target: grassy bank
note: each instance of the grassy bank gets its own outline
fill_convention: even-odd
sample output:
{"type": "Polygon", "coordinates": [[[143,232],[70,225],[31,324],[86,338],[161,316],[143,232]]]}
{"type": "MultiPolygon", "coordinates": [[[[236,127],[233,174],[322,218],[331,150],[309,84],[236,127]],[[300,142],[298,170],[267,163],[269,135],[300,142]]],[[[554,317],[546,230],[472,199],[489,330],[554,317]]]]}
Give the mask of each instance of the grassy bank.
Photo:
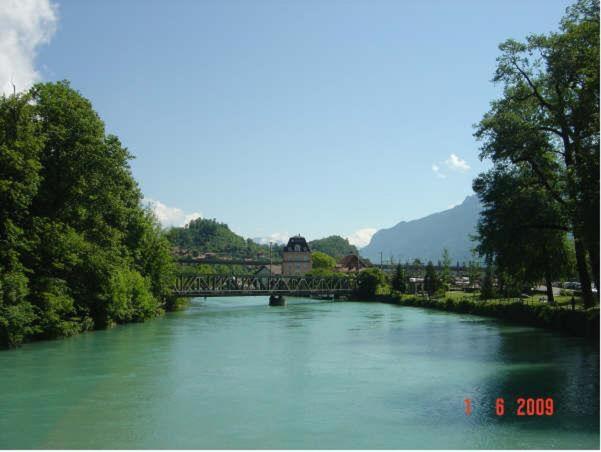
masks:
{"type": "Polygon", "coordinates": [[[555,307],[539,303],[529,304],[521,301],[501,300],[480,300],[476,298],[449,296],[437,299],[408,295],[394,294],[390,295],[377,295],[372,299],[376,301],[418,307],[437,309],[452,312],[471,314],[485,316],[526,325],[541,327],[565,332],[573,335],[587,338],[595,343],[599,342],[599,307],[582,310],[573,310],[559,306],[555,307]]]}

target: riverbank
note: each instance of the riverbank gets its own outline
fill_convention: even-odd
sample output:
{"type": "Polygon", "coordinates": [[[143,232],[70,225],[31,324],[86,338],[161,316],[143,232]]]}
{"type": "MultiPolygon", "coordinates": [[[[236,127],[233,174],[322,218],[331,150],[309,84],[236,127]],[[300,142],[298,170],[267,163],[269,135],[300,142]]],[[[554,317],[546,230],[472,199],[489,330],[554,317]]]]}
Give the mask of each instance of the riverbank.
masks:
{"type": "Polygon", "coordinates": [[[518,301],[482,300],[465,298],[455,299],[448,297],[444,299],[437,299],[408,295],[394,294],[396,295],[376,295],[370,300],[380,302],[415,307],[428,308],[452,312],[477,315],[496,318],[506,321],[560,331],[576,336],[583,337],[598,345],[599,337],[599,307],[582,310],[576,310],[539,304],[535,305],[526,304],[518,301]]]}

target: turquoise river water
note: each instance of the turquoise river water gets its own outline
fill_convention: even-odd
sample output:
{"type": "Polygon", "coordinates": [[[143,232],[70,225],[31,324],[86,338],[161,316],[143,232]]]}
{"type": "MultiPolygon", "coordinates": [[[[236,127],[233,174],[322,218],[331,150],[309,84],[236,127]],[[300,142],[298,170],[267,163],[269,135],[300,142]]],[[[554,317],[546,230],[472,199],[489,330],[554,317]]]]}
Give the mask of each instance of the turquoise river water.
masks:
{"type": "Polygon", "coordinates": [[[291,298],[287,307],[269,307],[265,297],[194,299],[189,309],[141,324],[127,325],[63,340],[32,343],[15,350],[0,352],[0,448],[493,448],[599,448],[599,352],[582,340],[534,328],[503,324],[492,319],[377,303],[327,302],[291,298]],[[554,398],[553,416],[516,416],[516,398],[554,398]],[[505,398],[505,415],[496,416],[495,399],[505,398]],[[470,398],[472,411],[468,417],[465,400],[470,398]]]}

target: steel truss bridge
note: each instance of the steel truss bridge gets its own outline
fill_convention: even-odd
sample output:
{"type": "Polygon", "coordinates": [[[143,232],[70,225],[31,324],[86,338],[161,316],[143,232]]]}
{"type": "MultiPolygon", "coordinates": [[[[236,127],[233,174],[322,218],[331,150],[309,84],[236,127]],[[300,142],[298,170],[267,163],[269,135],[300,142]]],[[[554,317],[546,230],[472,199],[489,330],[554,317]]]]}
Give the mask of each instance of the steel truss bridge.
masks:
{"type": "Polygon", "coordinates": [[[332,296],[349,294],[356,288],[356,279],[352,277],[287,276],[247,275],[211,275],[178,276],[173,287],[173,293],[180,297],[253,296],[265,295],[276,296],[307,296],[311,295],[326,296],[332,296]]]}

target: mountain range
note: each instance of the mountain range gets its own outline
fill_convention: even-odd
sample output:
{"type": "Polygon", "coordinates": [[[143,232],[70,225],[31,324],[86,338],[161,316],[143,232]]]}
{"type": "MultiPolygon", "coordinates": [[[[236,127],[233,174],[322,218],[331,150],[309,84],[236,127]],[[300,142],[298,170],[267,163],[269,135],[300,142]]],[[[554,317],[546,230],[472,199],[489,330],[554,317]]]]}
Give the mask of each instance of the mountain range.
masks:
{"type": "MultiPolygon", "coordinates": [[[[374,234],[369,244],[360,250],[360,254],[376,264],[380,262],[380,252],[387,263],[392,255],[394,260],[411,261],[416,258],[424,262],[430,260],[435,263],[441,258],[443,248],[447,248],[453,262],[467,262],[474,259],[471,251],[475,244],[469,237],[474,234],[481,209],[481,205],[477,196],[467,196],[462,203],[450,209],[429,215],[420,219],[409,221],[403,221],[388,229],[381,229],[374,234]]],[[[180,253],[216,253],[239,257],[255,257],[259,254],[268,255],[270,246],[259,238],[246,239],[232,232],[226,224],[218,222],[214,219],[199,219],[191,220],[185,227],[172,227],[167,232],[167,237],[180,253]]],[[[355,254],[358,250],[345,239],[339,236],[331,236],[321,239],[310,241],[309,246],[314,251],[321,251],[338,259],[347,254],[355,254]]],[[[274,256],[280,256],[283,243],[272,239],[273,243],[272,252],[274,256]]]]}
{"type": "Polygon", "coordinates": [[[469,237],[476,234],[476,226],[482,206],[476,195],[467,196],[461,204],[447,210],[429,215],[420,219],[409,221],[402,221],[391,228],[378,230],[372,237],[370,243],[360,250],[360,254],[375,263],[380,263],[380,252],[385,261],[389,261],[391,254],[395,260],[410,261],[417,258],[424,262],[430,260],[434,263],[441,259],[443,248],[447,248],[453,262],[467,262],[474,259],[471,251],[477,244],[469,237]]]}

